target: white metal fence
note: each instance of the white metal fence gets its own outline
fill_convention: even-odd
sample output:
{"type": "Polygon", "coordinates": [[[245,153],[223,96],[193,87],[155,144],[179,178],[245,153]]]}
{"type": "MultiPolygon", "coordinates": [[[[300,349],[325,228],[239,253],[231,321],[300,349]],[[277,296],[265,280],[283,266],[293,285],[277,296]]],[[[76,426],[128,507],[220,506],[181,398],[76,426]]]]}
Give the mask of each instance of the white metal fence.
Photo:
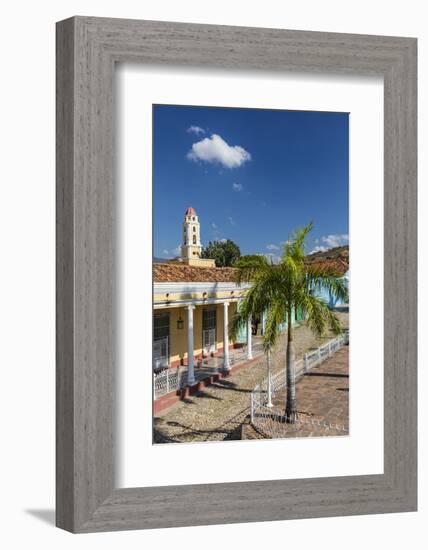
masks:
{"type": "MultiPolygon", "coordinates": [[[[170,392],[175,391],[187,385],[187,367],[182,366],[177,368],[166,368],[158,372],[153,373],[153,391],[155,400],[164,395],[170,392]]],[[[210,357],[195,365],[195,378],[199,380],[219,372],[224,369],[224,355],[210,357]]],[[[229,351],[229,362],[231,366],[246,360],[247,358],[247,346],[246,344],[241,347],[229,351]]],[[[257,342],[252,345],[252,351],[253,357],[260,356],[263,352],[262,344],[257,342]]]]}
{"type": "Polygon", "coordinates": [[[316,437],[332,435],[348,435],[348,430],[345,426],[310,417],[304,418],[298,417],[293,424],[288,423],[286,415],[273,412],[270,408],[263,407],[258,409],[255,421],[253,421],[253,427],[263,436],[270,439],[274,439],[288,437],[298,437],[307,436],[316,437]]]}
{"type": "Polygon", "coordinates": [[[162,395],[163,395],[180,388],[182,383],[183,374],[186,374],[187,379],[187,373],[182,373],[180,368],[167,368],[162,371],[158,373],[153,373],[153,384],[154,398],[156,399],[162,395]]]}
{"type": "MultiPolygon", "coordinates": [[[[155,400],[164,395],[173,391],[176,391],[187,386],[188,374],[187,367],[180,366],[176,368],[167,368],[157,373],[153,373],[153,386],[154,398],[155,400]]],[[[214,366],[212,367],[207,367],[201,368],[195,367],[195,377],[197,380],[219,372],[220,368],[219,366],[214,366]]]]}
{"type": "MultiPolygon", "coordinates": [[[[290,431],[290,426],[284,414],[278,414],[268,406],[269,399],[268,392],[268,378],[264,378],[250,393],[250,414],[251,422],[256,429],[267,437],[274,438],[284,437],[286,431],[290,431]]],[[[349,342],[349,332],[344,333],[316,349],[305,354],[303,358],[295,362],[295,374],[297,379],[330,357],[338,350],[349,342]]],[[[345,433],[345,427],[316,420],[306,419],[297,419],[297,426],[299,430],[304,429],[314,435],[325,435],[329,431],[331,435],[345,433]]],[[[272,398],[287,385],[285,368],[271,375],[270,393],[272,398]]],[[[293,429],[296,431],[296,424],[293,429]]]]}
{"type": "MultiPolygon", "coordinates": [[[[154,400],[166,394],[184,387],[187,385],[187,367],[183,367],[175,368],[166,368],[159,372],[153,373],[153,384],[154,400]]],[[[335,339],[328,342],[316,350],[308,353],[300,360],[296,362],[296,377],[301,376],[305,372],[318,365],[346,343],[348,338],[347,334],[343,334],[335,339]]],[[[201,379],[210,375],[217,373],[223,369],[224,365],[224,360],[223,356],[218,356],[201,363],[200,366],[195,365],[195,375],[196,379],[201,379]]],[[[247,346],[245,345],[239,348],[230,351],[229,356],[230,364],[233,365],[247,359],[247,346]]],[[[271,377],[273,390],[277,391],[284,388],[286,384],[285,371],[282,369],[271,377]]],[[[253,393],[256,404],[267,391],[267,379],[266,379],[253,389],[253,393]]],[[[261,342],[253,343],[252,350],[253,357],[263,354],[263,346],[261,342]]]]}

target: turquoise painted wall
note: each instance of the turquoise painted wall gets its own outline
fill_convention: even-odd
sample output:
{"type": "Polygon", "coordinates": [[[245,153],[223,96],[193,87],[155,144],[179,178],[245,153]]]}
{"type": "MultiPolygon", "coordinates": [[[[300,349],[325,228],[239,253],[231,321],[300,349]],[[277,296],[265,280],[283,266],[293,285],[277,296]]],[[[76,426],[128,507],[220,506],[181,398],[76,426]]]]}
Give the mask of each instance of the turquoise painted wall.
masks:
{"type": "MultiPolygon", "coordinates": [[[[325,288],[321,292],[317,293],[317,295],[325,300],[330,308],[339,307],[337,306],[345,305],[343,301],[335,299],[325,288]]],[[[349,271],[345,273],[345,274],[342,278],[344,281],[345,279],[349,286],[349,271]]]]}

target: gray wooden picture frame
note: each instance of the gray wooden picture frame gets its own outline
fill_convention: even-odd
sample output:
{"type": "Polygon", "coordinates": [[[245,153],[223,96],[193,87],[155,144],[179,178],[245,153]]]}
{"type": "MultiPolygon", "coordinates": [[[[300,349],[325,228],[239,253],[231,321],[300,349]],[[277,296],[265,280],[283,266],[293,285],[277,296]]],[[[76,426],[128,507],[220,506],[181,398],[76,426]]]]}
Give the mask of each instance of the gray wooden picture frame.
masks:
{"type": "Polygon", "coordinates": [[[413,38],[359,35],[83,17],[74,17],[57,23],[57,366],[56,525],[71,532],[84,532],[278,520],[298,518],[413,511],[417,508],[417,291],[416,190],[417,166],[417,41],[413,38]],[[333,72],[343,74],[382,75],[384,84],[384,473],[376,475],[117,489],[114,485],[115,451],[115,422],[114,407],[115,385],[115,211],[114,152],[114,69],[117,62],[222,68],[257,71],[333,72]]]}

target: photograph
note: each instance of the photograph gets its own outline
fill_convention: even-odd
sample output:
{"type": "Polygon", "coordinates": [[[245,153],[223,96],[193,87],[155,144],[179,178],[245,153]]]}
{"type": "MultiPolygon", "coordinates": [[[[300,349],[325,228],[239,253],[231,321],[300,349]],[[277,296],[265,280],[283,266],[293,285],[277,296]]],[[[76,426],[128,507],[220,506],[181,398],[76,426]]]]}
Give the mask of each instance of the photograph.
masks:
{"type": "Polygon", "coordinates": [[[423,305],[428,262],[424,261],[425,207],[428,194],[426,161],[428,109],[418,109],[418,99],[427,97],[428,28],[423,3],[344,2],[237,2],[110,1],[32,2],[25,0],[3,5],[3,183],[1,187],[2,259],[2,448],[1,549],[104,550],[223,548],[254,550],[284,542],[301,550],[359,550],[370,540],[390,550],[417,549],[426,536],[428,485],[422,466],[428,459],[423,424],[428,419],[424,396],[428,355],[422,336],[428,332],[428,308],[423,305]]]}
{"type": "Polygon", "coordinates": [[[302,550],[359,550],[369,544],[389,550],[420,550],[428,532],[428,478],[422,465],[428,461],[426,399],[428,352],[422,341],[428,330],[428,253],[425,209],[428,205],[428,111],[423,101],[428,95],[428,29],[425,3],[416,2],[286,2],[134,0],[19,1],[2,4],[2,92],[1,279],[2,451],[1,548],[32,550],[181,550],[258,549],[282,544],[302,550]]]}
{"type": "Polygon", "coordinates": [[[349,436],[349,135],[349,113],[155,104],[153,113],[153,444],[260,439],[349,436]]]}

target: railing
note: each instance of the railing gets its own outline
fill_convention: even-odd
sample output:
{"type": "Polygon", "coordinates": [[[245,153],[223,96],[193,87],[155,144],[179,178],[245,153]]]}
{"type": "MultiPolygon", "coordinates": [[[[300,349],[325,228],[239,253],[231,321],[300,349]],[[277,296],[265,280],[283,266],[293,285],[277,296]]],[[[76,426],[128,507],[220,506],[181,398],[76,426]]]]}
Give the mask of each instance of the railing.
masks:
{"type": "MultiPolygon", "coordinates": [[[[255,386],[250,395],[250,418],[253,425],[258,431],[267,437],[274,438],[285,437],[285,432],[290,426],[285,415],[276,413],[268,406],[269,400],[268,389],[268,378],[264,378],[259,384],[255,386]]],[[[349,342],[349,332],[344,333],[313,351],[306,353],[302,359],[295,362],[295,375],[297,380],[306,373],[323,362],[334,354],[338,350],[349,342]]],[[[345,427],[316,420],[309,420],[298,419],[297,424],[299,427],[304,425],[314,435],[322,431],[328,431],[332,434],[341,434],[345,433],[345,427]]],[[[271,376],[271,383],[270,387],[271,399],[280,391],[286,388],[287,383],[286,378],[286,372],[283,368],[271,376]]]]}
{"type": "Polygon", "coordinates": [[[297,437],[305,435],[307,436],[316,437],[331,435],[347,435],[349,430],[343,425],[337,424],[318,419],[310,418],[299,418],[295,419],[293,424],[288,423],[286,415],[273,412],[267,408],[263,408],[258,410],[256,421],[252,423],[254,427],[262,436],[272,439],[288,437],[292,436],[297,437]]]}
{"type": "Polygon", "coordinates": [[[304,369],[307,371],[323,362],[324,360],[328,358],[347,342],[349,338],[347,331],[344,334],[328,342],[322,346],[311,352],[306,353],[303,360],[304,365],[304,369]]]}
{"type": "MultiPolygon", "coordinates": [[[[153,383],[154,399],[173,391],[179,389],[181,385],[184,373],[180,372],[180,368],[167,368],[158,373],[153,373],[153,383]]],[[[185,373],[186,377],[187,379],[187,373],[185,373]]]]}
{"type": "MultiPolygon", "coordinates": [[[[176,368],[166,368],[157,373],[153,373],[153,391],[155,400],[168,393],[179,390],[187,385],[187,367],[180,367],[176,368]]],[[[195,377],[197,380],[219,372],[224,368],[224,356],[215,356],[202,361],[199,366],[195,364],[195,377]]],[[[231,350],[229,353],[229,361],[231,366],[246,360],[247,358],[247,347],[245,344],[243,347],[231,350]]],[[[255,343],[252,347],[253,358],[254,357],[263,353],[262,343],[255,343]]]]}

